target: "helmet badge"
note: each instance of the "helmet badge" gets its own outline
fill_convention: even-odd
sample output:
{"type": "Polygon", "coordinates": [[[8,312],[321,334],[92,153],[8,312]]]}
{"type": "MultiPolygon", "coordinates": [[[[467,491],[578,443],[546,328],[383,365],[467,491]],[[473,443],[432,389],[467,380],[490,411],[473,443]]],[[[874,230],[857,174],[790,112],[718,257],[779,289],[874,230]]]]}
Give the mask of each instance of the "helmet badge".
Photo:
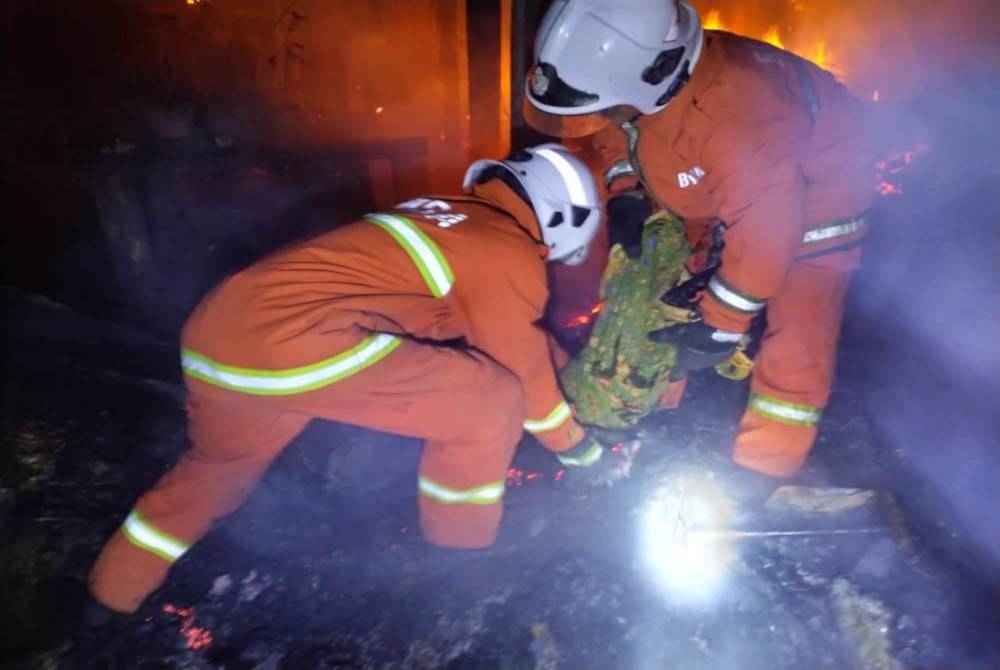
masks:
{"type": "Polygon", "coordinates": [[[531,89],[534,94],[539,97],[544,96],[548,89],[550,84],[550,80],[545,74],[542,67],[540,65],[535,67],[532,76],[531,89]]]}

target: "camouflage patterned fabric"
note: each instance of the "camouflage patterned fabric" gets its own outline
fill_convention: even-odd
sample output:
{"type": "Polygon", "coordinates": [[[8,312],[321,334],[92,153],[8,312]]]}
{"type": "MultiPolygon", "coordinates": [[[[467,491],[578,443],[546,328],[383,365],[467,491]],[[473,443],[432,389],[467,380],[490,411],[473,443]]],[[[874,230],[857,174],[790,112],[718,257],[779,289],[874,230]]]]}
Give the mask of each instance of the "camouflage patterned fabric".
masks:
{"type": "Polygon", "coordinates": [[[607,428],[629,428],[651,411],[667,385],[676,354],[675,345],[649,341],[646,333],[662,327],[678,315],[658,299],[667,290],[676,285],[684,270],[683,264],[690,252],[680,219],[659,211],[648,219],[644,224],[642,253],[640,259],[629,259],[620,245],[613,246],[601,283],[601,299],[604,305],[596,319],[586,347],[560,373],[560,381],[567,396],[574,405],[579,419],[585,424],[607,428]]]}

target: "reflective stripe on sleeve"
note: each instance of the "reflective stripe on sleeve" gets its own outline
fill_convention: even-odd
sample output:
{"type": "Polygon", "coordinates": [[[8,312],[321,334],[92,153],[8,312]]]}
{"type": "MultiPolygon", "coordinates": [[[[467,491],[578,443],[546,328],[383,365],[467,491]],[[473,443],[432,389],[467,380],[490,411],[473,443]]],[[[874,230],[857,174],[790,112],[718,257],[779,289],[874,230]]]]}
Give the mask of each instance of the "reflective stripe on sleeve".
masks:
{"type": "Polygon", "coordinates": [[[284,370],[258,370],[224,365],[188,349],[182,349],[182,367],[188,375],[210,384],[254,395],[283,395],[299,393],[316,389],[333,383],[357,373],[378,362],[402,343],[402,339],[394,335],[382,333],[366,338],[350,349],[336,356],[312,365],[284,370]]]}
{"type": "Polygon", "coordinates": [[[615,163],[605,171],[603,175],[605,186],[609,186],[617,179],[624,177],[632,177],[637,176],[637,171],[626,158],[615,163]]]}
{"type": "Polygon", "coordinates": [[[766,304],[766,300],[758,299],[739,292],[735,289],[725,284],[717,274],[710,279],[707,287],[709,292],[722,304],[736,311],[747,313],[755,313],[761,310],[766,304]]]}
{"type": "Polygon", "coordinates": [[[524,429],[533,434],[544,432],[557,428],[570,417],[572,416],[572,412],[568,404],[562,400],[544,419],[538,420],[524,420],[523,425],[524,429]]]}
{"type": "MultiPolygon", "coordinates": [[[[589,446],[578,456],[570,456],[565,452],[556,454],[559,461],[563,464],[569,466],[587,467],[599,461],[603,454],[603,447],[595,441],[589,440],[589,446]]],[[[573,452],[575,448],[567,451],[573,452]]]]}
{"type": "Polygon", "coordinates": [[[464,504],[485,505],[497,503],[502,500],[505,490],[505,481],[498,481],[467,489],[457,489],[446,486],[421,475],[418,479],[418,489],[420,494],[442,504],[464,504]]]}
{"type": "Polygon", "coordinates": [[[806,232],[803,239],[803,244],[821,242],[840,237],[848,236],[863,230],[866,226],[866,220],[864,215],[860,215],[852,218],[821,225],[811,229],[806,232]]]}
{"type": "Polygon", "coordinates": [[[139,548],[150,552],[171,563],[177,560],[190,548],[190,544],[184,542],[157,528],[144,519],[137,510],[133,510],[126,519],[121,528],[124,535],[129,542],[139,548]]]}
{"type": "Polygon", "coordinates": [[[822,408],[792,403],[752,391],[747,408],[767,418],[784,423],[812,427],[818,424],[822,415],[822,408]]]}
{"type": "Polygon", "coordinates": [[[454,283],[454,276],[447,261],[436,244],[415,224],[405,217],[387,214],[372,214],[366,218],[385,230],[401,245],[414,262],[434,297],[443,297],[451,291],[454,283]]]}

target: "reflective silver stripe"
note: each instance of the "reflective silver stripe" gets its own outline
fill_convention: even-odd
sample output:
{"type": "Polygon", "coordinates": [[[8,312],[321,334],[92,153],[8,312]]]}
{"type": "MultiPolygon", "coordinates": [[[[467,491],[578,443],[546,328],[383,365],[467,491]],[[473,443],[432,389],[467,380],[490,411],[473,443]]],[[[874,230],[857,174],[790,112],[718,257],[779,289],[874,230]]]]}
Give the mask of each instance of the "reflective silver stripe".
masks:
{"type": "Polygon", "coordinates": [[[616,179],[624,177],[632,177],[637,176],[636,170],[626,158],[615,163],[605,171],[603,175],[605,186],[610,186],[616,179]]]}
{"type": "Polygon", "coordinates": [[[143,519],[138,511],[133,510],[122,525],[122,530],[126,538],[134,545],[140,548],[151,552],[170,562],[176,561],[189,549],[190,545],[156,528],[143,519]]]}
{"type": "Polygon", "coordinates": [[[752,313],[760,310],[766,305],[766,301],[760,301],[748,299],[725,286],[717,275],[711,278],[708,284],[708,290],[722,303],[739,311],[752,313]]]}
{"type": "Polygon", "coordinates": [[[443,504],[467,504],[484,505],[497,503],[502,500],[505,490],[505,481],[499,481],[468,489],[457,489],[448,487],[420,475],[418,479],[418,489],[421,494],[443,504]]]}
{"type": "Polygon", "coordinates": [[[584,188],[584,184],[580,176],[569,162],[562,156],[558,153],[550,149],[544,148],[535,149],[535,154],[546,159],[555,166],[567,187],[570,203],[574,205],[588,206],[584,188]]]}
{"type": "Polygon", "coordinates": [[[805,233],[803,240],[804,244],[824,241],[853,234],[863,229],[866,225],[865,217],[860,216],[811,229],[805,233]]]}
{"type": "Polygon", "coordinates": [[[822,408],[792,403],[754,392],[749,399],[748,408],[768,418],[791,424],[807,426],[814,426],[818,424],[822,415],[822,408]]]}
{"type": "Polygon", "coordinates": [[[523,425],[524,429],[532,433],[538,433],[548,431],[558,427],[573,414],[566,401],[562,401],[543,419],[539,420],[524,420],[523,425]]]}
{"type": "Polygon", "coordinates": [[[258,370],[224,365],[188,349],[182,349],[182,366],[185,372],[191,376],[214,385],[256,395],[279,395],[299,393],[322,387],[354,374],[376,363],[402,343],[402,339],[394,335],[382,333],[367,338],[351,349],[334,357],[309,366],[278,371],[258,370]]]}
{"type": "Polygon", "coordinates": [[[566,456],[562,454],[556,454],[559,461],[565,465],[572,466],[578,466],[587,467],[599,461],[603,454],[603,447],[596,442],[591,441],[590,446],[583,454],[577,457],[566,456]]]}
{"type": "Polygon", "coordinates": [[[437,245],[415,224],[407,218],[388,214],[371,214],[367,218],[389,232],[404,248],[415,264],[434,296],[443,297],[449,293],[454,283],[454,276],[450,267],[437,245]]]}

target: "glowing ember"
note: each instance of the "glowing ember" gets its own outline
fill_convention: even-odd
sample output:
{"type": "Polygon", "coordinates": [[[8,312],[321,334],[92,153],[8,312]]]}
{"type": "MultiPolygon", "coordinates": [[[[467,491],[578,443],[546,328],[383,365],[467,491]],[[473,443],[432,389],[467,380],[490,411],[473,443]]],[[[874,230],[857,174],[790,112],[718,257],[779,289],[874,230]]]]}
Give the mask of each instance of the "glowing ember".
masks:
{"type": "Polygon", "coordinates": [[[377,114],[381,114],[384,110],[385,109],[381,106],[377,106],[379,107],[376,107],[375,112],[377,114]]]}
{"type": "Polygon", "coordinates": [[[593,306],[588,313],[581,314],[574,317],[567,321],[564,325],[565,328],[573,328],[583,326],[589,324],[602,310],[604,305],[602,301],[593,306]]]}
{"type": "Polygon", "coordinates": [[[542,479],[545,477],[544,473],[538,472],[527,472],[517,468],[511,467],[508,471],[506,481],[507,487],[514,487],[523,485],[527,481],[532,481],[538,479],[542,479]]]}
{"type": "Polygon", "coordinates": [[[181,621],[180,633],[185,638],[188,649],[197,650],[206,648],[211,645],[213,641],[213,637],[210,631],[203,627],[195,625],[196,616],[194,608],[183,608],[174,606],[173,604],[168,603],[163,606],[163,611],[167,613],[176,615],[181,621]]]}
{"type": "Polygon", "coordinates": [[[891,154],[876,164],[878,179],[877,189],[880,195],[901,195],[903,191],[902,185],[897,181],[892,180],[893,176],[902,172],[919,156],[926,154],[929,150],[929,146],[921,143],[911,149],[891,154]]]}

